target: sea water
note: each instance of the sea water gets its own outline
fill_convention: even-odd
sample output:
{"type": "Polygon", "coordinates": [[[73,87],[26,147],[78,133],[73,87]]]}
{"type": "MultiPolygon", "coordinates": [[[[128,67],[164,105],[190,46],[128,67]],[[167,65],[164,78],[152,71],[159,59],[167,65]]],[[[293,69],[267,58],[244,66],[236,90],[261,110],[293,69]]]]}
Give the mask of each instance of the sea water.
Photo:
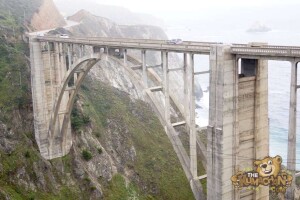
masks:
{"type": "MultiPolygon", "coordinates": [[[[284,61],[268,61],[268,72],[269,102],[270,148],[270,156],[274,156],[279,155],[283,157],[283,164],[287,163],[288,128],[289,118],[289,112],[291,63],[284,61]]],[[[300,46],[300,30],[282,30],[278,29],[267,32],[255,33],[249,33],[244,29],[232,29],[228,30],[224,29],[216,30],[206,29],[206,27],[184,26],[171,26],[166,31],[169,38],[179,38],[184,40],[193,41],[215,42],[230,43],[266,42],[271,45],[287,45],[300,46]]],[[[200,127],[208,125],[209,97],[208,87],[209,85],[209,75],[196,76],[195,81],[200,81],[203,92],[203,96],[200,100],[196,102],[197,106],[196,113],[196,122],[200,127]]],[[[195,71],[204,71],[209,69],[209,56],[195,56],[195,71]]],[[[296,157],[297,169],[300,169],[300,116],[299,112],[297,114],[297,152],[296,157]]],[[[298,100],[300,96],[298,92],[298,100]]],[[[296,107],[299,110],[299,106],[296,107]]]]}

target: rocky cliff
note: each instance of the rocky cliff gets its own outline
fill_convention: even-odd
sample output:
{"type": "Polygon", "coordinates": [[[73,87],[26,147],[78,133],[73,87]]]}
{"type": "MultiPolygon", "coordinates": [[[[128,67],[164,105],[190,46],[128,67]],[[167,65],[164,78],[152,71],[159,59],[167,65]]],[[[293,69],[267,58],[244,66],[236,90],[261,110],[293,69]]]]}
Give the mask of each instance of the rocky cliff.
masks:
{"type": "Polygon", "coordinates": [[[45,30],[65,25],[64,18],[60,14],[52,0],[8,0],[10,1],[4,0],[0,0],[0,13],[3,15],[13,16],[19,26],[22,26],[31,29],[27,31],[41,30],[45,30]]]}
{"type": "Polygon", "coordinates": [[[90,12],[95,15],[107,18],[118,24],[123,25],[152,25],[157,26],[164,27],[164,22],[160,19],[148,14],[135,13],[123,7],[117,6],[99,4],[98,0],[84,0],[86,1],[78,0],[54,0],[59,9],[67,16],[72,15],[82,9],[88,10],[90,12]]]}
{"type": "Polygon", "coordinates": [[[60,14],[52,0],[43,0],[41,5],[38,9],[33,15],[30,23],[31,27],[35,30],[46,30],[62,26],[66,25],[65,21],[61,14],[60,14]]]}

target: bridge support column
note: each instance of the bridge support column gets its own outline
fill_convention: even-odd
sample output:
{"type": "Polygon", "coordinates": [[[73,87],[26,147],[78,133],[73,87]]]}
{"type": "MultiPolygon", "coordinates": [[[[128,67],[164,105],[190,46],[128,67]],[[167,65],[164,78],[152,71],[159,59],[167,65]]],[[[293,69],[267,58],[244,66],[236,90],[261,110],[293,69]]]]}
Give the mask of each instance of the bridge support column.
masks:
{"type": "MultiPolygon", "coordinates": [[[[164,79],[163,80],[163,90],[165,98],[165,117],[166,123],[170,123],[170,104],[169,87],[169,79],[168,62],[168,52],[163,51],[162,54],[163,72],[164,79]]],[[[165,128],[166,130],[167,132],[167,128],[165,128]]],[[[143,65],[144,67],[144,64],[143,65]]]]}
{"type": "Polygon", "coordinates": [[[68,63],[67,68],[68,66],[68,70],[70,68],[72,64],[71,59],[71,49],[69,48],[71,48],[69,44],[68,43],[67,49],[68,63]]]}
{"type": "Polygon", "coordinates": [[[185,66],[184,75],[184,82],[185,104],[185,109],[186,113],[190,113],[189,114],[187,118],[187,122],[189,126],[190,148],[190,170],[194,179],[197,177],[197,163],[196,134],[195,113],[195,97],[194,76],[194,58],[193,54],[189,53],[188,53],[184,55],[184,68],[185,66]]]}
{"type": "Polygon", "coordinates": [[[128,62],[127,64],[128,61],[127,56],[127,49],[124,49],[124,53],[123,51],[124,59],[123,57],[124,61],[124,65],[127,66],[128,62]]]}
{"type": "Polygon", "coordinates": [[[261,200],[269,198],[269,188],[263,185],[259,191],[235,190],[231,182],[231,176],[239,171],[249,167],[253,168],[253,161],[257,159],[262,159],[269,154],[268,110],[268,77],[267,73],[268,69],[267,62],[263,60],[251,59],[241,59],[241,77],[238,76],[238,69],[236,57],[230,53],[230,46],[217,46],[211,48],[210,63],[211,70],[210,79],[210,90],[209,123],[208,129],[207,160],[208,167],[207,172],[208,199],[250,199],[261,200]]]}
{"type": "Polygon", "coordinates": [[[235,133],[236,135],[235,128],[236,114],[237,110],[235,101],[236,101],[237,78],[235,58],[230,52],[230,46],[216,46],[211,48],[210,59],[210,95],[209,116],[209,120],[207,141],[207,192],[208,190],[207,199],[211,200],[216,199],[220,200],[235,199],[235,193],[230,179],[233,173],[235,166],[235,133]]]}
{"type": "MultiPolygon", "coordinates": [[[[144,50],[141,51],[142,63],[142,74],[143,82],[145,86],[145,88],[148,88],[148,77],[147,72],[146,57],[146,51],[144,50]]],[[[167,53],[165,52],[163,53],[166,53],[166,61],[167,59],[167,53]]]]}
{"type": "Polygon", "coordinates": [[[295,180],[296,160],[296,128],[297,100],[297,63],[292,61],[291,72],[290,95],[290,99],[289,118],[289,123],[288,142],[287,163],[287,169],[292,173],[293,179],[291,187],[290,186],[287,191],[286,198],[289,200],[293,200],[294,198],[295,184],[295,180]]]}

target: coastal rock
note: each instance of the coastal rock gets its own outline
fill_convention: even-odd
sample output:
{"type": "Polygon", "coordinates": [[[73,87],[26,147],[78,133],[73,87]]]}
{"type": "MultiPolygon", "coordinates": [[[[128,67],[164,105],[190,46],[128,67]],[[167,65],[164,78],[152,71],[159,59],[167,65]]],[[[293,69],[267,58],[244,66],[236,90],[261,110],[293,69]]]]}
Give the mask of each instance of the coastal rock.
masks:
{"type": "Polygon", "coordinates": [[[266,32],[271,31],[271,28],[270,28],[266,25],[262,23],[257,21],[258,22],[256,22],[246,31],[249,32],[266,32]]]}

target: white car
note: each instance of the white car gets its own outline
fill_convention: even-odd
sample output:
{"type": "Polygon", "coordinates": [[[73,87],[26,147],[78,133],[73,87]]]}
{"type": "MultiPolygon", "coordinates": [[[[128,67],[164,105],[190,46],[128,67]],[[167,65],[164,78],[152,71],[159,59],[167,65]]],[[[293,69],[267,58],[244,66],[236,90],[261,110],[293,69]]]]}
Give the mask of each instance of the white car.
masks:
{"type": "Polygon", "coordinates": [[[69,35],[65,34],[60,34],[59,37],[62,38],[69,38],[69,35]]]}
{"type": "Polygon", "coordinates": [[[181,44],[183,41],[180,39],[170,39],[172,40],[168,40],[167,43],[168,44],[181,44]]]}

